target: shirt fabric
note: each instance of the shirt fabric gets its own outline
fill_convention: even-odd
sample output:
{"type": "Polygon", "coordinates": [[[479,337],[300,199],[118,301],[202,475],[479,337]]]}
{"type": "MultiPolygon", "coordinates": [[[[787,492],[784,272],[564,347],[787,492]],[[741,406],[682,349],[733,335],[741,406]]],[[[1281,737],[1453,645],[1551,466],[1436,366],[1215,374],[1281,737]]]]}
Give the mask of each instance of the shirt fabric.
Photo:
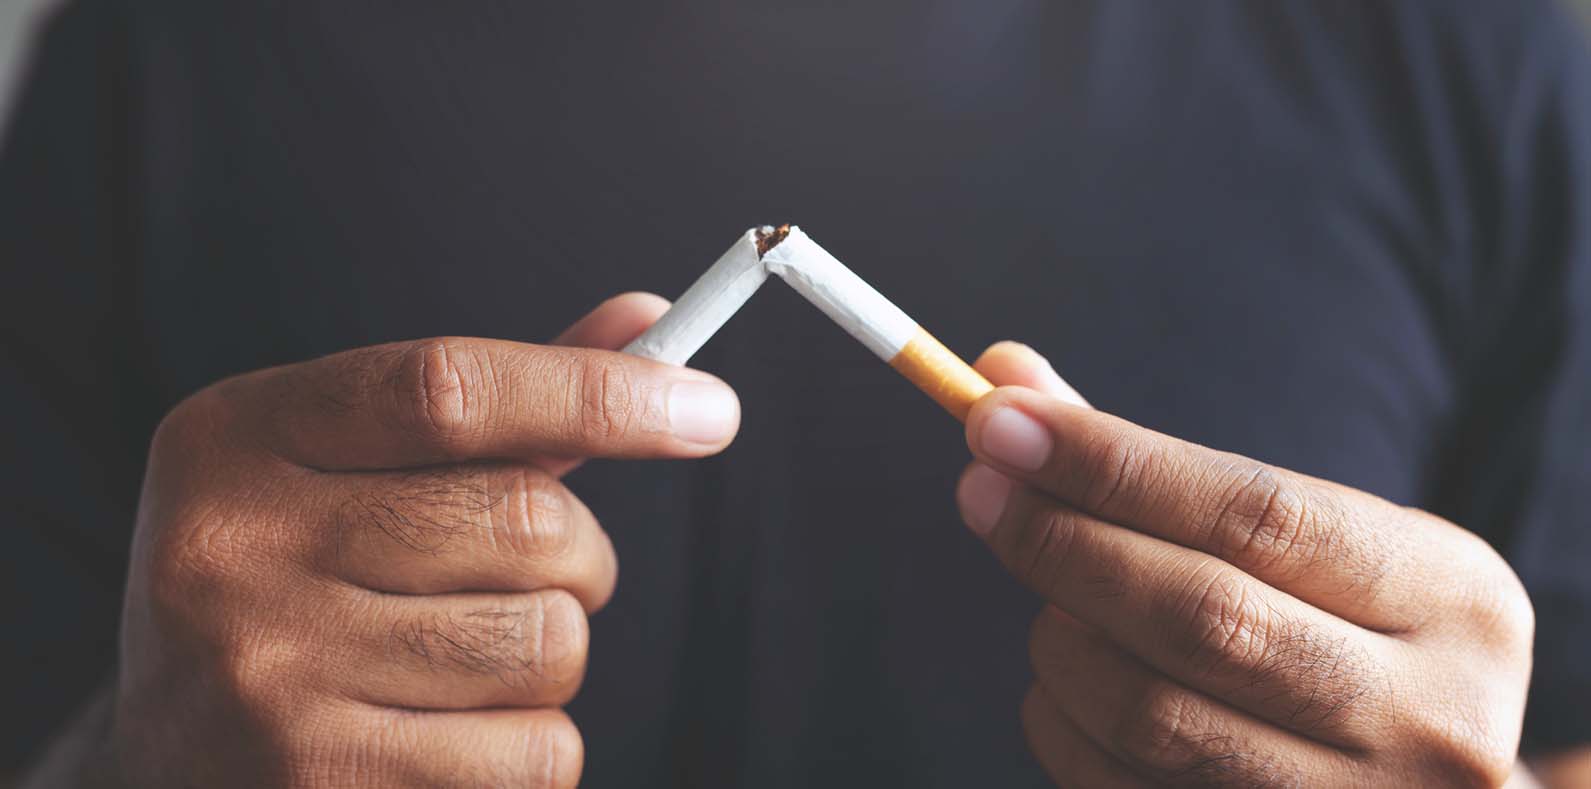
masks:
{"type": "MultiPolygon", "coordinates": [[[[183,396],[230,374],[388,340],[460,334],[540,342],[619,290],[679,293],[748,225],[795,221],[963,356],[1005,337],[1033,344],[1095,405],[1145,426],[1427,508],[1488,537],[1521,573],[1538,611],[1538,638],[1527,737],[1532,748],[1591,742],[1591,67],[1573,22],[1546,2],[1051,2],[1007,0],[829,3],[226,2],[80,0],[51,22],[0,153],[0,335],[6,608],[6,765],[33,753],[113,664],[123,571],[147,438],[161,415],[183,396]]],[[[1040,606],[958,522],[951,491],[968,455],[959,426],[782,284],[770,281],[693,361],[736,387],[744,407],[740,438],[719,457],[696,461],[590,463],[568,479],[610,532],[622,565],[617,597],[593,619],[589,673],[571,712],[587,741],[587,786],[1028,785],[1042,782],[1019,731],[1029,624],[1040,606]]]]}

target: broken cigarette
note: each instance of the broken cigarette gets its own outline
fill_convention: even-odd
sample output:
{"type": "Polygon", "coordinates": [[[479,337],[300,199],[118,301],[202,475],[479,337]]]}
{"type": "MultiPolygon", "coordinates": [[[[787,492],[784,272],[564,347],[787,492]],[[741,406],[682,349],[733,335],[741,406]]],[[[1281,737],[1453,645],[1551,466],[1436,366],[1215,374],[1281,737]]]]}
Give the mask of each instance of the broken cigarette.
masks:
{"type": "Polygon", "coordinates": [[[737,311],[770,273],[779,276],[864,345],[963,422],[973,403],[995,387],[902,311],[799,229],[789,225],[750,230],[684,294],[654,326],[625,348],[626,352],[681,365],[737,311]]]}
{"type": "Polygon", "coordinates": [[[683,365],[729,320],[766,280],[768,272],[761,260],[761,229],[750,229],[682,294],[654,325],[622,350],[628,353],[671,364],[683,365]]]}

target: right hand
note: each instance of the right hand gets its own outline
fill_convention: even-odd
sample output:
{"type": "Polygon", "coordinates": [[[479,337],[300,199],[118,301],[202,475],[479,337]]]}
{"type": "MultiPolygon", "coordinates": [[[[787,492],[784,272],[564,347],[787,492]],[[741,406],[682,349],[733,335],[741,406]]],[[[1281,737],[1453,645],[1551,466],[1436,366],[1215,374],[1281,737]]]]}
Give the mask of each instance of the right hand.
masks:
{"type": "Polygon", "coordinates": [[[657,318],[667,302],[635,293],[608,301],[559,338],[563,347],[451,338],[376,346],[227,379],[188,398],[164,420],[153,441],[137,524],[122,629],[122,650],[109,743],[114,773],[139,786],[336,785],[575,785],[584,761],[580,734],[560,707],[573,697],[585,672],[588,615],[610,598],[618,566],[610,542],[590,512],[558,479],[583,457],[699,457],[724,449],[739,426],[738,400],[726,384],[704,373],[575,345],[621,346],[657,318]]]}

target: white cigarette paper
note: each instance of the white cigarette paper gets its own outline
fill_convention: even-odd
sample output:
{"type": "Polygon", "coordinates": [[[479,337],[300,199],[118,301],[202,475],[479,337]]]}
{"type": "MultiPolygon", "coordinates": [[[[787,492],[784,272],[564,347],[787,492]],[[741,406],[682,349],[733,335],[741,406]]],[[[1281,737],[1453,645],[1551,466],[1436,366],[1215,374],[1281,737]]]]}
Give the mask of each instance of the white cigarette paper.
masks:
{"type": "Polygon", "coordinates": [[[760,259],[757,247],[757,228],[749,230],[676,300],[673,305],[654,325],[624,348],[624,352],[671,364],[683,365],[723,326],[757,290],[767,278],[767,270],[760,259]]]}
{"type": "Polygon", "coordinates": [[[963,422],[975,401],[994,388],[992,384],[797,227],[776,229],[770,227],[750,230],[692,286],[655,325],[624,349],[628,352],[672,364],[684,364],[751,296],[771,272],[777,275],[878,356],[963,422]],[[767,252],[759,254],[759,240],[765,238],[767,252]]]}
{"type": "Polygon", "coordinates": [[[910,342],[920,328],[916,322],[832,255],[816,243],[798,227],[791,227],[787,237],[763,256],[762,261],[769,273],[777,275],[883,360],[889,362],[910,342]]]}

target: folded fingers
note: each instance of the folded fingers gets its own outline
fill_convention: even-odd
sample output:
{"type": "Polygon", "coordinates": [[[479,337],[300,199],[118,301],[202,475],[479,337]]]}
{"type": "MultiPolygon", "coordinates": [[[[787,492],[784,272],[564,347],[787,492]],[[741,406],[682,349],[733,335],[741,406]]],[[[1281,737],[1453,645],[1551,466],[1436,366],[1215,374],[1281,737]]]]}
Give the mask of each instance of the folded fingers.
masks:
{"type": "MultiPolygon", "coordinates": [[[[1381,722],[1375,717],[1387,690],[1382,684],[1399,644],[1314,608],[1212,556],[1101,520],[1033,489],[1015,485],[985,538],[1015,576],[1052,604],[1096,628],[1159,672],[1262,718],[1315,739],[1346,745],[1366,745],[1381,722]]],[[[963,478],[963,507],[967,507],[981,484],[1001,484],[996,473],[974,464],[963,478]]]]}
{"type": "Polygon", "coordinates": [[[1082,735],[1136,774],[1158,783],[1232,786],[1291,785],[1311,776],[1345,774],[1347,756],[1336,750],[1256,718],[1155,671],[1114,644],[1104,634],[1050,607],[1036,620],[1030,644],[1030,656],[1041,691],[1082,735]]]}
{"type": "Polygon", "coordinates": [[[406,787],[457,787],[508,786],[541,789],[567,789],[577,786],[583,769],[584,749],[580,732],[564,711],[553,709],[500,709],[442,712],[383,709],[356,704],[308,715],[314,722],[294,730],[307,735],[298,747],[311,756],[289,765],[281,782],[299,785],[406,787]]]}
{"type": "Polygon", "coordinates": [[[351,626],[335,648],[343,652],[336,663],[344,669],[329,680],[346,697],[369,705],[414,710],[469,710],[473,709],[559,707],[573,699],[583,681],[589,647],[589,629],[582,605],[566,591],[550,589],[530,593],[423,596],[369,596],[360,607],[367,613],[351,626]]]}
{"type": "Polygon", "coordinates": [[[337,475],[321,491],[318,511],[316,564],[334,578],[374,591],[414,595],[466,592],[520,592],[552,587],[566,589],[592,611],[608,600],[616,581],[617,561],[607,536],[586,506],[550,473],[525,465],[481,464],[411,471],[337,475]]]}
{"type": "Polygon", "coordinates": [[[1028,747],[1048,777],[1059,787],[1085,789],[1146,789],[1154,785],[1133,772],[1123,763],[1087,737],[1079,727],[1071,721],[1041,687],[1035,684],[1029,690],[1022,703],[1021,719],[1028,747]]]}

